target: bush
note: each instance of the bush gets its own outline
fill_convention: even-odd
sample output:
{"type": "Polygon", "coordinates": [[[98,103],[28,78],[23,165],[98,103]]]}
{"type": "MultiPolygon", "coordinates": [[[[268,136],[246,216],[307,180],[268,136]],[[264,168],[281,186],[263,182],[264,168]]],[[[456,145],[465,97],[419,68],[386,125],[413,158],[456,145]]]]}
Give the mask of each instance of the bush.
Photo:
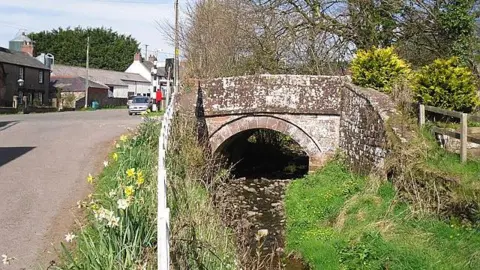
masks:
{"type": "Polygon", "coordinates": [[[371,87],[387,93],[391,92],[393,87],[399,79],[409,77],[411,73],[411,69],[407,63],[396,55],[393,47],[383,48],[375,48],[375,47],[368,51],[362,50],[358,51],[351,65],[353,83],[365,87],[371,87]]]}
{"type": "Polygon", "coordinates": [[[417,82],[415,88],[415,93],[416,99],[424,104],[451,110],[466,112],[470,112],[480,104],[476,79],[469,69],[461,66],[458,58],[454,57],[448,59],[438,59],[428,66],[423,67],[417,75],[417,82]]]}

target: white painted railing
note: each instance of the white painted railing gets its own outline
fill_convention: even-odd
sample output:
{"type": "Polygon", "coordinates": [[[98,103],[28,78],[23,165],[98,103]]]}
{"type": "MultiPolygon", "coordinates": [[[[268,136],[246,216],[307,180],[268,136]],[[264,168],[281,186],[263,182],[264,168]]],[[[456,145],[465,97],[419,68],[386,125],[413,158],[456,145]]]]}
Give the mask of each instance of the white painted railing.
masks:
{"type": "Polygon", "coordinates": [[[157,208],[157,258],[158,270],[168,270],[170,261],[169,254],[169,209],[167,206],[167,183],[166,152],[168,144],[172,121],[174,116],[175,97],[177,92],[175,88],[175,90],[164,114],[161,125],[161,129],[159,139],[158,175],[157,184],[157,201],[158,199],[157,208]]]}

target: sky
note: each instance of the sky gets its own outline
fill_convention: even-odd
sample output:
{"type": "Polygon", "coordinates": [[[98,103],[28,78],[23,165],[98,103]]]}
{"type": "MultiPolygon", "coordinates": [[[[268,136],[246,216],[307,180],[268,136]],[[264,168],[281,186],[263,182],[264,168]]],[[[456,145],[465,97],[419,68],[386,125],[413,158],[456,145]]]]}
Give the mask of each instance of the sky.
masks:
{"type": "Polygon", "coordinates": [[[159,59],[171,57],[170,53],[174,52],[173,48],[157,28],[157,21],[162,22],[167,21],[174,22],[174,0],[0,0],[0,47],[8,47],[8,42],[15,37],[18,32],[24,30],[28,33],[54,29],[60,27],[106,27],[123,34],[132,35],[140,44],[143,54],[145,50],[145,44],[148,44],[149,54],[157,50],[159,59]]]}

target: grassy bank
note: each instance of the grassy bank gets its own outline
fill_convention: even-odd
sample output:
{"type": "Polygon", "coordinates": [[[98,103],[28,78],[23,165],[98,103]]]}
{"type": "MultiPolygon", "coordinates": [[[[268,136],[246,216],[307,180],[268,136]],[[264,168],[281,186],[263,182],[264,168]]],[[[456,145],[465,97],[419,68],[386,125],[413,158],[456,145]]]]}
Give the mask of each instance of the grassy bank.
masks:
{"type": "Polygon", "coordinates": [[[198,141],[195,123],[195,119],[186,117],[178,116],[173,126],[169,150],[167,154],[168,162],[168,170],[172,173],[169,180],[169,187],[168,201],[171,212],[171,256],[173,269],[237,269],[235,260],[237,251],[232,233],[221,221],[220,215],[214,206],[210,194],[216,183],[223,180],[229,174],[220,168],[209,154],[209,150],[201,146],[198,141]]]}
{"type": "Polygon", "coordinates": [[[295,181],[289,186],[286,195],[287,230],[286,235],[287,251],[297,252],[315,269],[477,269],[480,264],[480,233],[478,229],[452,221],[447,223],[432,216],[418,217],[411,212],[409,205],[398,200],[392,184],[369,178],[357,176],[351,173],[339,161],[332,161],[316,173],[295,181]]]}
{"type": "MultiPolygon", "coordinates": [[[[63,251],[63,262],[55,269],[92,269],[97,270],[122,269],[157,269],[156,262],[156,191],[158,150],[159,122],[147,117],[136,132],[127,136],[122,136],[109,160],[105,162],[105,168],[99,176],[86,178],[94,187],[94,193],[77,204],[85,210],[87,217],[62,245],[63,251]]],[[[214,172],[215,167],[201,146],[197,143],[193,121],[181,119],[175,123],[171,134],[168,154],[168,203],[171,210],[171,231],[170,235],[171,261],[173,269],[235,269],[235,249],[230,233],[221,223],[214,209],[207,191],[209,185],[204,180],[210,179],[214,181],[221,179],[214,172]]]]}

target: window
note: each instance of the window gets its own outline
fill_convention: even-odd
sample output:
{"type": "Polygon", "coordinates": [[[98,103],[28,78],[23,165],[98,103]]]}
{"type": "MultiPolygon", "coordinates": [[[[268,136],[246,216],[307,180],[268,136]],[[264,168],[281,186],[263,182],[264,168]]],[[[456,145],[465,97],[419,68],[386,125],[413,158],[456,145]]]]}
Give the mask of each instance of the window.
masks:
{"type": "Polygon", "coordinates": [[[146,96],[149,97],[152,95],[149,93],[147,93],[146,96]]]}
{"type": "Polygon", "coordinates": [[[19,79],[20,79],[24,80],[25,76],[24,75],[25,69],[24,67],[20,67],[19,70],[19,79]]]}
{"type": "Polygon", "coordinates": [[[154,77],[154,81],[158,80],[157,79],[157,74],[155,74],[154,77]]]}
{"type": "Polygon", "coordinates": [[[132,103],[148,103],[148,98],[144,97],[135,97],[132,101],[132,103]]]}
{"type": "Polygon", "coordinates": [[[157,90],[157,86],[153,86],[153,92],[156,92],[157,90]]]}
{"type": "Polygon", "coordinates": [[[42,70],[40,71],[39,72],[39,84],[43,84],[44,82],[44,71],[42,70]]]}
{"type": "Polygon", "coordinates": [[[109,86],[108,95],[109,98],[114,97],[113,92],[114,94],[114,87],[113,86],[109,86]]]}

